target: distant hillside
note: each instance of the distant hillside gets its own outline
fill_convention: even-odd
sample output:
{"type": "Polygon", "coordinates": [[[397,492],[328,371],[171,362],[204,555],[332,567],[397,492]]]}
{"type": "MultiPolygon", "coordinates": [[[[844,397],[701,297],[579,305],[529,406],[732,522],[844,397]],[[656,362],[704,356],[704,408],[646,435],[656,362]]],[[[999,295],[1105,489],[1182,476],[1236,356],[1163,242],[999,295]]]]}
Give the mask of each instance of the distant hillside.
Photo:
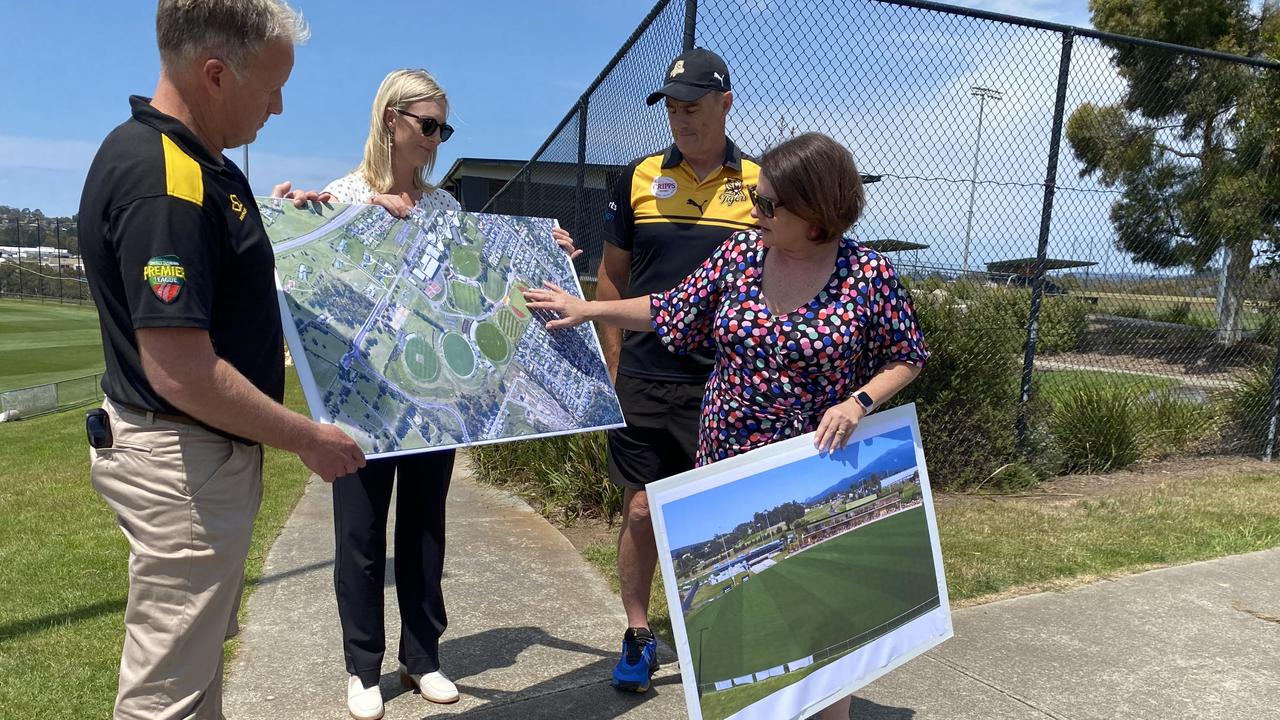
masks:
{"type": "Polygon", "coordinates": [[[916,466],[914,442],[907,440],[894,447],[852,474],[804,501],[805,505],[810,506],[823,501],[836,494],[845,492],[862,481],[874,475],[882,479],[916,466]]]}
{"type": "Polygon", "coordinates": [[[78,216],[62,217],[48,217],[40,209],[16,208],[0,205],[0,245],[28,247],[44,246],[49,247],[57,246],[66,249],[73,254],[79,254],[78,239],[78,216]]]}

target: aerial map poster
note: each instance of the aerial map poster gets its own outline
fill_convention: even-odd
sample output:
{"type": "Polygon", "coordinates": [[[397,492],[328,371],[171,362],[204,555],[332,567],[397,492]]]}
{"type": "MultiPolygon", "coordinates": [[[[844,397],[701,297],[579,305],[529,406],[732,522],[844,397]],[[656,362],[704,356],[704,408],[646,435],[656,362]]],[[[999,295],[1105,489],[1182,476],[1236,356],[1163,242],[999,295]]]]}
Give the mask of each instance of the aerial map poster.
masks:
{"type": "Polygon", "coordinates": [[[846,448],[826,455],[816,452],[811,433],[649,484],[648,497],[691,720],[798,720],[812,715],[952,636],[951,615],[927,473],[914,404],[874,413],[861,421],[846,448]]]}
{"type": "Polygon", "coordinates": [[[521,289],[548,281],[582,295],[572,263],[551,237],[554,220],[448,211],[416,211],[399,220],[378,206],[333,204],[300,209],[281,199],[257,198],[266,228],[274,246],[285,332],[313,417],[340,425],[360,443],[368,458],[621,426],[623,417],[591,325],[549,332],[524,304],[521,289]]]}

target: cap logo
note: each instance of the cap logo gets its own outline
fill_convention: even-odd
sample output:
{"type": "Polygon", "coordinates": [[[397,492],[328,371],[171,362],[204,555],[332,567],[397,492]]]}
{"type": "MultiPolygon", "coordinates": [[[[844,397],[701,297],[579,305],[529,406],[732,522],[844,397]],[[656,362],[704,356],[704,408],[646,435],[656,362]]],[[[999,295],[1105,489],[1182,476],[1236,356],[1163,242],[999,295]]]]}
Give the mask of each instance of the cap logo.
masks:
{"type": "Polygon", "coordinates": [[[669,76],[673,78],[678,75],[682,74],[685,70],[683,60],[677,60],[673,66],[669,76]]]}
{"type": "Polygon", "coordinates": [[[149,284],[154,295],[163,303],[170,304],[176,300],[185,284],[185,269],[176,255],[152,257],[143,268],[143,278],[149,284]]]}
{"type": "Polygon", "coordinates": [[[718,81],[721,86],[724,86],[725,82],[723,76],[717,72],[713,72],[712,74],[714,78],[718,81]]]}
{"type": "Polygon", "coordinates": [[[659,176],[653,182],[651,186],[651,191],[655,197],[662,199],[666,199],[675,195],[678,189],[678,183],[672,178],[664,176],[659,176]]]}

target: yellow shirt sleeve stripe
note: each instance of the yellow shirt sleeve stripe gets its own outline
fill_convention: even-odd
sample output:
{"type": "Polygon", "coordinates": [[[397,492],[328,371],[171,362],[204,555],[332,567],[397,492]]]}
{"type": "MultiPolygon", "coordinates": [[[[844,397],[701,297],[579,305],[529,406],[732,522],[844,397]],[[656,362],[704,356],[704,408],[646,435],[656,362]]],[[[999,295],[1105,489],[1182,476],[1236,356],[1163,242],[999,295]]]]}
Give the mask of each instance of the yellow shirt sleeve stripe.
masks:
{"type": "Polygon", "coordinates": [[[204,196],[202,171],[200,165],[166,135],[161,135],[165,162],[166,182],[166,191],[168,195],[192,202],[198,206],[202,206],[204,196]]]}

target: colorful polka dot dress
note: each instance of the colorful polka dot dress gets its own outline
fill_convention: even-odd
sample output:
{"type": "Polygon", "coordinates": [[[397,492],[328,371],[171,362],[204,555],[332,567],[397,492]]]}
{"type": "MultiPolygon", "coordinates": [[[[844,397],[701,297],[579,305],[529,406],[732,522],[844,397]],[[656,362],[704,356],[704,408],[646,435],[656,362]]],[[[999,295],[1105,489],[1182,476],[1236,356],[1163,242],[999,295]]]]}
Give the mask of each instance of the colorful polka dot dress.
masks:
{"type": "Polygon", "coordinates": [[[766,307],[761,291],[761,275],[766,251],[756,231],[737,232],[676,288],[650,296],[653,325],[663,346],[679,355],[702,347],[716,350],[716,363],[704,394],[697,461],[700,466],[814,430],[828,408],[845,400],[888,363],[900,361],[923,366],[928,354],[910,299],[887,258],[847,238],[841,238],[835,268],[828,283],[805,305],[785,315],[776,316],[766,307]]]}

